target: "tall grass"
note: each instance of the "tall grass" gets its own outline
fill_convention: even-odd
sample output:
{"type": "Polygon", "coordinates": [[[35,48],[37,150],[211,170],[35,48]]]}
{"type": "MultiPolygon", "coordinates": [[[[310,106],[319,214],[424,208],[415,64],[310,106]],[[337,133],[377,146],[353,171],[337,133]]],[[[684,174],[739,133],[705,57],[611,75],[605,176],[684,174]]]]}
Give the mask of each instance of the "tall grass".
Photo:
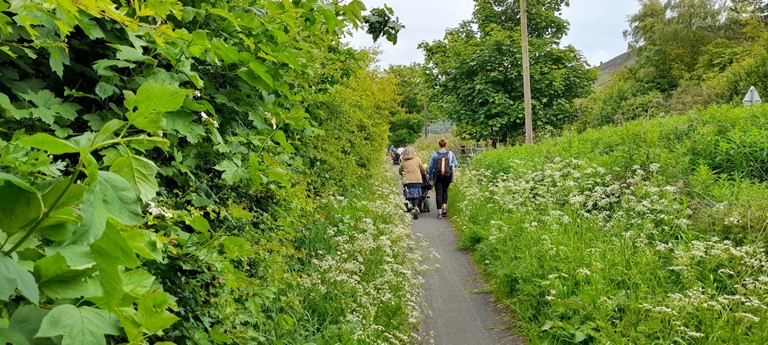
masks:
{"type": "Polygon", "coordinates": [[[768,258],[764,241],[768,232],[768,189],[765,176],[768,128],[767,107],[735,108],[721,107],[704,110],[684,116],[633,122],[618,128],[609,127],[549,140],[533,147],[516,147],[485,153],[458,176],[452,205],[463,248],[471,248],[502,301],[518,313],[521,326],[533,343],[560,344],[578,343],[613,344],[768,344],[768,258]]]}

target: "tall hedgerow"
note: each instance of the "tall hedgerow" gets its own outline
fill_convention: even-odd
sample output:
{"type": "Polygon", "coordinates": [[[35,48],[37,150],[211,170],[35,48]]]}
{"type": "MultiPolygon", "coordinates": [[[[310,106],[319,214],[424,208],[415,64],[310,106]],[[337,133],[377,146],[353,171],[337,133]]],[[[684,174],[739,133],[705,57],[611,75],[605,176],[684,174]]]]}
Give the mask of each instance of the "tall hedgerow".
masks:
{"type": "MultiPolygon", "coordinates": [[[[325,332],[325,321],[305,307],[300,277],[312,269],[304,261],[313,254],[296,246],[326,194],[352,193],[351,188],[318,188],[309,182],[323,166],[324,156],[337,154],[331,149],[319,148],[308,154],[311,141],[324,139],[319,127],[335,127],[337,109],[317,109],[320,102],[345,101],[348,109],[372,104],[369,93],[353,99],[333,94],[354,74],[362,82],[378,82],[367,70],[366,56],[339,43],[345,31],[363,24],[362,1],[150,1],[140,2],[23,0],[0,3],[0,343],[27,344],[181,343],[226,344],[303,342],[325,332]],[[298,322],[312,317],[315,324],[298,322]]],[[[360,142],[371,133],[386,138],[388,104],[370,110],[370,118],[350,116],[347,141],[360,142]],[[371,131],[355,131],[359,125],[371,131]]],[[[380,162],[372,147],[346,152],[347,158],[372,169],[380,162]]],[[[335,187],[350,184],[336,176],[327,176],[335,187]]],[[[387,250],[408,246],[403,240],[387,250]]],[[[402,329],[408,320],[392,326],[402,329]]]]}

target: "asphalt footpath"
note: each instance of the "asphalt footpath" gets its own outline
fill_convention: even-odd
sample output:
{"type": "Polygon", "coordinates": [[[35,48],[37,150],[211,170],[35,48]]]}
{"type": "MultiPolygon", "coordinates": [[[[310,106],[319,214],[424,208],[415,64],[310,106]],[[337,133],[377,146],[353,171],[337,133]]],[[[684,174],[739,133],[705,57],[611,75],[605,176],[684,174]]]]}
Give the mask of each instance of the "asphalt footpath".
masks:
{"type": "Polygon", "coordinates": [[[432,268],[425,273],[423,297],[430,311],[422,322],[418,333],[422,344],[451,345],[496,345],[507,344],[522,345],[526,344],[523,338],[509,330],[504,311],[493,303],[491,294],[476,292],[485,286],[480,278],[477,270],[468,254],[457,249],[457,237],[449,219],[436,219],[437,214],[434,208],[434,193],[430,198],[432,212],[419,214],[419,220],[414,220],[412,229],[414,233],[422,235],[428,243],[425,256],[433,250],[439,255],[439,259],[435,259],[427,263],[432,268]]]}

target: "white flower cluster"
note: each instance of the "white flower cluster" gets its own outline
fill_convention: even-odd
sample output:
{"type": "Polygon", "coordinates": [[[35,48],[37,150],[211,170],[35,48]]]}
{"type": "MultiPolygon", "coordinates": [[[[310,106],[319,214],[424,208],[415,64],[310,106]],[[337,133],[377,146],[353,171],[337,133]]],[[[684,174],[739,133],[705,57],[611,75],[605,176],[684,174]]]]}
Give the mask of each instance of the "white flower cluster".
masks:
{"type": "MultiPolygon", "coordinates": [[[[666,339],[714,337],[712,326],[701,320],[717,320],[719,326],[740,329],[746,325],[764,322],[768,315],[768,247],[760,243],[738,245],[730,241],[706,237],[691,227],[691,213],[680,190],[682,185],[659,185],[657,173],[663,170],[659,164],[650,164],[647,171],[636,165],[628,175],[615,169],[611,171],[574,159],[556,159],[544,165],[514,160],[503,162],[505,169],[464,171],[462,175],[473,177],[456,179],[462,195],[459,209],[466,211],[457,218],[463,223],[472,214],[481,214],[498,209],[497,216],[487,223],[487,240],[501,250],[506,246],[534,257],[533,252],[548,259],[531,263],[544,270],[534,279],[540,286],[538,293],[546,302],[561,309],[587,296],[595,298],[590,302],[612,311],[621,303],[624,310],[632,310],[643,318],[657,319],[663,325],[652,336],[667,332],[666,339]],[[647,270],[643,289],[630,306],[626,297],[618,297],[605,280],[624,279],[615,275],[622,270],[601,263],[604,257],[619,257],[613,264],[623,261],[630,271],[635,264],[652,264],[659,269],[647,270]],[[588,291],[591,281],[597,282],[602,289],[588,291]],[[527,247],[521,247],[514,241],[525,236],[527,247]],[[596,232],[594,237],[583,232],[596,232]],[[611,277],[603,276],[609,269],[611,277]]],[[[726,210],[726,204],[715,204],[713,209],[722,211],[722,225],[738,225],[744,222],[739,214],[726,210]]]]}
{"type": "Polygon", "coordinates": [[[149,206],[147,210],[152,216],[161,216],[165,218],[173,218],[174,215],[167,208],[158,205],[153,202],[149,201],[149,206]]]}
{"type": "Polygon", "coordinates": [[[379,186],[369,200],[351,202],[340,195],[326,198],[325,204],[335,210],[338,226],[328,229],[328,235],[332,237],[335,248],[330,252],[320,252],[312,261],[315,266],[300,282],[308,289],[315,289],[321,298],[333,299],[339,309],[347,311],[346,322],[340,327],[348,327],[356,343],[375,344],[405,344],[413,341],[416,336],[404,329],[415,329],[421,319],[424,308],[420,293],[423,280],[421,274],[425,269],[421,255],[423,244],[413,237],[410,229],[412,220],[408,214],[402,211],[402,196],[395,176],[383,176],[372,183],[379,186]],[[404,316],[407,327],[393,328],[389,320],[381,320],[381,314],[393,314],[394,309],[404,316]]]}

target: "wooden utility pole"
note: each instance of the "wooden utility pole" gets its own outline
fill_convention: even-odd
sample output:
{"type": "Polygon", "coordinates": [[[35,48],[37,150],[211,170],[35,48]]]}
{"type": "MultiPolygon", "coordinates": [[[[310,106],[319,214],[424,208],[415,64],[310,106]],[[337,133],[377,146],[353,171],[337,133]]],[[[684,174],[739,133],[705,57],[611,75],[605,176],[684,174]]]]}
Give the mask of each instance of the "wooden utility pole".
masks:
{"type": "Polygon", "coordinates": [[[428,101],[424,100],[424,137],[426,138],[428,135],[428,113],[427,102],[428,101]]]}
{"type": "Polygon", "coordinates": [[[528,40],[527,17],[527,9],[526,0],[520,0],[520,6],[522,49],[523,78],[525,110],[525,124],[526,144],[532,144],[533,142],[532,107],[530,77],[530,66],[528,40]]]}

